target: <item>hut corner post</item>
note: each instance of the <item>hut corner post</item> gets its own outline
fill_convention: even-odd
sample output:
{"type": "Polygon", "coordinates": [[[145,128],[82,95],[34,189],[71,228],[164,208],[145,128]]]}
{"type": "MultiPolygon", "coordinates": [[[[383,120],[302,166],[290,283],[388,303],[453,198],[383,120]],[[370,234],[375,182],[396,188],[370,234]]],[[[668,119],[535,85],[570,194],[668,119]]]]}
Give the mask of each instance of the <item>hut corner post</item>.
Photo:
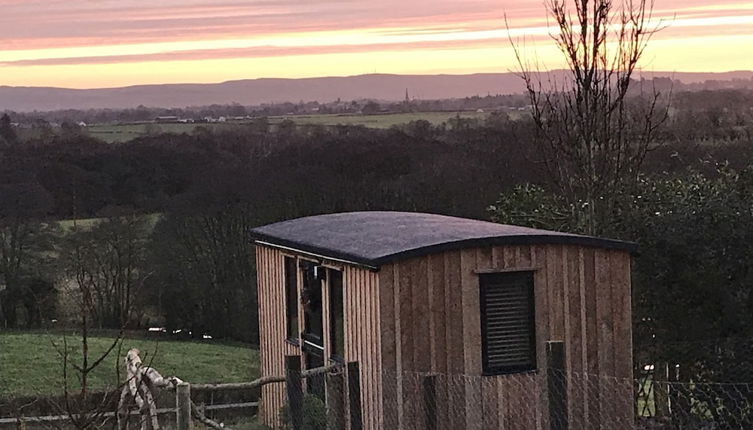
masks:
{"type": "Polygon", "coordinates": [[[550,430],[568,430],[569,425],[567,387],[567,379],[565,362],[565,349],[563,341],[548,341],[546,345],[547,373],[547,386],[550,430]]]}
{"type": "Polygon", "coordinates": [[[303,427],[303,392],[301,368],[301,357],[297,355],[285,356],[287,398],[288,402],[288,410],[290,417],[291,430],[301,430],[303,427]]]}
{"type": "Polygon", "coordinates": [[[326,376],[327,419],[328,423],[328,430],[345,430],[345,401],[344,390],[345,384],[344,371],[330,372],[326,376]]]}
{"type": "Polygon", "coordinates": [[[350,430],[363,430],[363,422],[361,398],[360,367],[358,362],[349,362],[346,367],[348,384],[348,404],[350,416],[350,430]]]}
{"type": "Polygon", "coordinates": [[[437,430],[438,426],[437,417],[438,413],[437,406],[437,394],[436,390],[437,382],[437,375],[433,374],[423,376],[422,383],[423,399],[424,405],[426,430],[437,430]]]}

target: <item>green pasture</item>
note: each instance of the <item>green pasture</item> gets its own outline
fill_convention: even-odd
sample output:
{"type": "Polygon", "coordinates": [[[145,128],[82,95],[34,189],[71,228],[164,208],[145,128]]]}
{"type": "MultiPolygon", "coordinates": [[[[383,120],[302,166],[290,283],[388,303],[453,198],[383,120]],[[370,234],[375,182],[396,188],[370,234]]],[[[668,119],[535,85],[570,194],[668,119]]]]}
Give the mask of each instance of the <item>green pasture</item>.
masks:
{"type": "Polygon", "coordinates": [[[197,127],[213,128],[222,127],[228,124],[186,123],[148,123],[144,124],[130,124],[94,125],[86,127],[86,132],[91,136],[110,143],[122,143],[139,137],[143,137],[151,134],[170,133],[190,133],[197,127]]]}
{"type": "Polygon", "coordinates": [[[446,122],[450,119],[460,115],[461,118],[473,118],[481,120],[485,119],[488,115],[487,113],[473,112],[417,112],[413,113],[399,113],[368,115],[300,115],[284,117],[269,117],[270,124],[278,123],[286,119],[291,120],[300,125],[321,125],[325,126],[346,125],[360,125],[372,128],[388,128],[418,120],[425,120],[435,125],[438,125],[446,122]]]}
{"type": "MultiPolygon", "coordinates": [[[[75,228],[82,230],[89,230],[93,228],[98,224],[106,220],[106,218],[82,218],[80,219],[66,219],[57,221],[58,227],[65,233],[69,233],[75,228]]],[[[157,223],[162,215],[161,213],[153,213],[149,214],[139,215],[141,217],[146,217],[148,224],[147,226],[151,231],[157,223]]]]}
{"type": "MultiPolygon", "coordinates": [[[[165,376],[175,376],[192,383],[218,383],[251,381],[259,376],[259,352],[248,347],[224,345],[210,342],[164,341],[125,338],[119,352],[117,348],[90,374],[90,388],[94,390],[116,387],[118,383],[116,366],[120,367],[121,380],[123,376],[122,356],[131,348],[137,348],[142,351],[141,358],[165,376]]],[[[63,387],[62,360],[58,350],[63,350],[64,338],[62,334],[28,333],[13,333],[0,334],[0,372],[3,376],[3,381],[0,385],[0,399],[19,396],[61,394],[63,387]]],[[[66,337],[70,360],[80,365],[82,346],[80,336],[72,334],[66,337]]],[[[97,357],[112,344],[114,338],[92,337],[89,341],[90,357],[97,357]]],[[[80,387],[75,370],[69,377],[72,391],[80,387]]]]}
{"type": "MultiPolygon", "coordinates": [[[[388,128],[418,120],[425,120],[436,125],[442,124],[457,116],[482,120],[490,114],[482,112],[417,112],[413,113],[397,113],[370,115],[352,114],[345,115],[331,114],[276,116],[266,118],[272,126],[289,119],[299,125],[318,125],[325,126],[348,125],[359,125],[371,128],[388,128]]],[[[86,131],[89,135],[111,143],[120,143],[151,134],[168,133],[191,133],[198,127],[219,130],[230,127],[241,127],[249,125],[250,121],[231,121],[223,123],[162,123],[95,125],[87,127],[86,131]]],[[[513,116],[518,113],[512,111],[509,115],[513,116]]]]}

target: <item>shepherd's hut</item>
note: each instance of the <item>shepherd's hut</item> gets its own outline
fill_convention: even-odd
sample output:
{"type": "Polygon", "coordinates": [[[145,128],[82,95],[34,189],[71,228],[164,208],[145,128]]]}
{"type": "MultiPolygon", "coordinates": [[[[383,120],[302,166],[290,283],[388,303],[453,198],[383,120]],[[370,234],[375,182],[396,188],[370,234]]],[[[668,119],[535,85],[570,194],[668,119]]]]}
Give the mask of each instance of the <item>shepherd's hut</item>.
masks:
{"type": "MultiPolygon", "coordinates": [[[[360,382],[360,418],[365,429],[496,429],[609,428],[617,422],[632,422],[631,290],[630,271],[633,243],[431,214],[395,212],[353,212],[306,217],[255,228],[262,376],[285,374],[285,356],[301,356],[304,369],[318,367],[331,362],[358,362],[360,382]]],[[[262,390],[261,419],[269,425],[277,425],[285,397],[285,384],[266,385],[262,390]]],[[[310,383],[308,389],[322,397],[327,390],[310,383]]]]}

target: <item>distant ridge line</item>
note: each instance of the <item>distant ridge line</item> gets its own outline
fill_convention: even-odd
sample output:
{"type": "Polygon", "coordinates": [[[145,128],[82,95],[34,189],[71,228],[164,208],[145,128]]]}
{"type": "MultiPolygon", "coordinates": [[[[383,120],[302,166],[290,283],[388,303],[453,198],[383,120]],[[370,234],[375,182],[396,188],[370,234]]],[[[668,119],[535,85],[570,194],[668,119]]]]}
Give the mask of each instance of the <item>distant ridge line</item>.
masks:
{"type": "MultiPolygon", "coordinates": [[[[285,78],[261,78],[241,80],[232,80],[219,83],[188,83],[136,85],[112,88],[76,89],[49,87],[22,87],[0,86],[0,110],[27,111],[47,111],[65,109],[85,109],[108,108],[115,109],[134,108],[140,105],[165,108],[238,103],[245,105],[307,101],[329,102],[337,99],[346,100],[370,99],[397,101],[404,99],[406,87],[412,96],[424,100],[521,93],[524,89],[523,83],[517,73],[480,73],[460,75],[446,74],[426,75],[373,74],[337,77],[285,78]]],[[[689,84],[714,80],[753,79],[753,71],[733,71],[718,73],[675,72],[642,72],[643,77],[668,77],[689,84]]],[[[562,70],[549,72],[556,75],[566,73],[562,70]]]]}

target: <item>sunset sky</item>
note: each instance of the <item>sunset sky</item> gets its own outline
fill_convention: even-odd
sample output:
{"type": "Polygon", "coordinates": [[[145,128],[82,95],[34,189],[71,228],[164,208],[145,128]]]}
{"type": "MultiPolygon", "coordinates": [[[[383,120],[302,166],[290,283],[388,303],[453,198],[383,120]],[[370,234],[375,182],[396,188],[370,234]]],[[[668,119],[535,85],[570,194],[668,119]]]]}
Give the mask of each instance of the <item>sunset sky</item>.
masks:
{"type": "MultiPolygon", "coordinates": [[[[506,13],[513,37],[525,37],[527,53],[538,57],[546,69],[561,67],[561,60],[547,33],[543,0],[185,0],[136,1],[129,0],[0,0],[0,85],[92,88],[151,83],[209,82],[262,77],[342,76],[377,72],[411,74],[505,72],[516,67],[503,17],[506,13]]],[[[655,17],[670,26],[654,38],[641,66],[646,70],[715,72],[753,69],[753,1],[656,0],[655,17]]]]}

